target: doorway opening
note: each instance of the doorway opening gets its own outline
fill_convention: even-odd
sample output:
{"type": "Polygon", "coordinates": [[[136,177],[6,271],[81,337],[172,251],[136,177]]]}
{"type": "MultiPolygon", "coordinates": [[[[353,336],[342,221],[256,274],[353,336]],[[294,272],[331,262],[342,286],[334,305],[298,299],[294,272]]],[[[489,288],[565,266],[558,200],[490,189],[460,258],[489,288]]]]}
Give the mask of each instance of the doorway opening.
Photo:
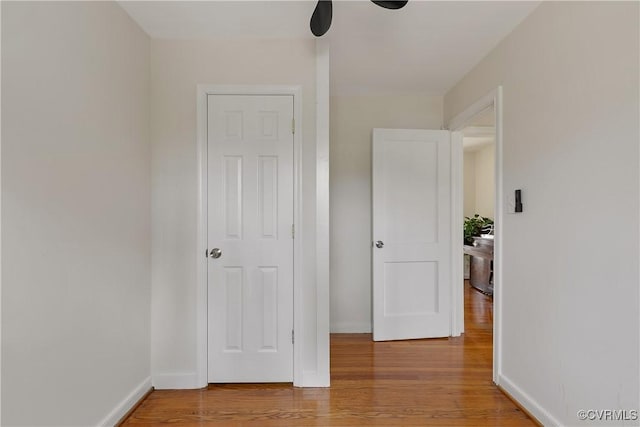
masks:
{"type": "Polygon", "coordinates": [[[452,139],[452,229],[452,275],[453,285],[452,324],[452,336],[457,336],[465,331],[464,316],[465,292],[464,253],[471,252],[480,258],[475,264],[478,271],[474,281],[480,290],[492,294],[492,304],[493,382],[498,386],[501,375],[501,332],[502,240],[503,208],[502,164],[502,86],[495,89],[469,106],[461,113],[448,122],[448,126],[456,137],[452,139]],[[477,220],[481,226],[472,243],[479,242],[476,246],[471,243],[465,251],[464,238],[464,218],[472,212],[474,216],[491,218],[491,221],[477,220]],[[464,140],[467,136],[468,167],[473,157],[474,170],[479,157],[484,174],[477,183],[482,187],[480,191],[482,200],[477,204],[475,187],[477,181],[475,169],[471,175],[471,167],[467,168],[467,182],[465,182],[465,163],[464,140]],[[469,193],[465,212],[465,191],[473,189],[473,197],[469,193]],[[474,144],[477,151],[471,155],[474,144]],[[483,213],[474,212],[479,208],[483,213]]]}
{"type": "Polygon", "coordinates": [[[494,223],[495,219],[495,110],[491,108],[476,116],[469,125],[462,129],[463,137],[463,196],[464,234],[464,279],[466,284],[476,290],[488,296],[493,297],[493,255],[495,231],[494,223]]]}

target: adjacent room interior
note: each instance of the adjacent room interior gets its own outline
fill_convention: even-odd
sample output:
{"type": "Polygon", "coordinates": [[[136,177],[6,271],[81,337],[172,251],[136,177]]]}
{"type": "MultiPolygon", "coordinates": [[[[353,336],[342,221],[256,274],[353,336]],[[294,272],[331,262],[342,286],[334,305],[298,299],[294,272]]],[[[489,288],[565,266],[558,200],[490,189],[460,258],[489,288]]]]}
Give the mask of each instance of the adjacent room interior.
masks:
{"type": "Polygon", "coordinates": [[[464,228],[465,236],[464,277],[474,289],[489,296],[493,296],[493,260],[495,229],[494,225],[495,219],[496,194],[495,187],[496,150],[495,129],[495,112],[493,108],[472,119],[471,123],[463,129],[463,183],[464,193],[463,210],[465,219],[464,228]]]}

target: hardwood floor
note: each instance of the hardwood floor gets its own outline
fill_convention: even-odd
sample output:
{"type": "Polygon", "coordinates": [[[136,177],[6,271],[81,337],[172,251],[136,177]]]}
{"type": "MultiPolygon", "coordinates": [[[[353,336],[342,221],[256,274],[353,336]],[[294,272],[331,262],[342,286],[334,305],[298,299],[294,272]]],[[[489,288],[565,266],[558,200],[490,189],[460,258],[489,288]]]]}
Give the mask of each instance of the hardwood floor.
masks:
{"type": "Polygon", "coordinates": [[[157,425],[170,423],[182,426],[218,425],[223,426],[403,426],[529,426],[537,425],[492,384],[492,302],[490,298],[465,285],[465,316],[466,332],[462,337],[454,338],[373,343],[370,334],[335,334],[331,336],[331,388],[294,388],[289,384],[275,384],[213,385],[201,390],[153,391],[122,425],[157,425]]]}

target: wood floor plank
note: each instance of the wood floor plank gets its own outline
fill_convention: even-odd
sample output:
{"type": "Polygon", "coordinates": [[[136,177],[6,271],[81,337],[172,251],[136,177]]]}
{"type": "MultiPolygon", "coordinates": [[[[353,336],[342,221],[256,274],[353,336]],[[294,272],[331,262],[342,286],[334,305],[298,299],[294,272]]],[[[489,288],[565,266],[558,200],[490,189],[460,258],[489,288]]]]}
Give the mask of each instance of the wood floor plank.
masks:
{"type": "Polygon", "coordinates": [[[331,388],[295,388],[288,384],[239,384],[213,385],[201,390],[160,390],[152,392],[122,425],[165,426],[169,424],[184,426],[265,426],[439,426],[443,427],[484,426],[520,427],[537,425],[492,383],[492,302],[490,298],[474,290],[467,284],[465,288],[465,312],[466,334],[457,338],[387,342],[373,342],[370,334],[332,334],[331,339],[331,388]]]}

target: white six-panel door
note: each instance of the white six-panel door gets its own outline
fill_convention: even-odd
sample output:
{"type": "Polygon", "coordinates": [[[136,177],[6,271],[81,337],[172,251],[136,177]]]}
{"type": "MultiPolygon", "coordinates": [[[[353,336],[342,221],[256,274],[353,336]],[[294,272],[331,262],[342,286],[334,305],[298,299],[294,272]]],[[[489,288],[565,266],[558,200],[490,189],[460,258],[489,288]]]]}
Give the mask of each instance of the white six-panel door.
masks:
{"type": "Polygon", "coordinates": [[[220,251],[220,257],[208,257],[208,382],[291,382],[293,378],[293,346],[292,342],[293,316],[293,100],[293,96],[208,95],[208,253],[220,251]]]}
{"type": "Polygon", "coordinates": [[[375,341],[438,337],[450,336],[450,143],[449,131],[428,130],[373,129],[372,195],[373,213],[372,247],[373,279],[373,336],[375,341]]]}

